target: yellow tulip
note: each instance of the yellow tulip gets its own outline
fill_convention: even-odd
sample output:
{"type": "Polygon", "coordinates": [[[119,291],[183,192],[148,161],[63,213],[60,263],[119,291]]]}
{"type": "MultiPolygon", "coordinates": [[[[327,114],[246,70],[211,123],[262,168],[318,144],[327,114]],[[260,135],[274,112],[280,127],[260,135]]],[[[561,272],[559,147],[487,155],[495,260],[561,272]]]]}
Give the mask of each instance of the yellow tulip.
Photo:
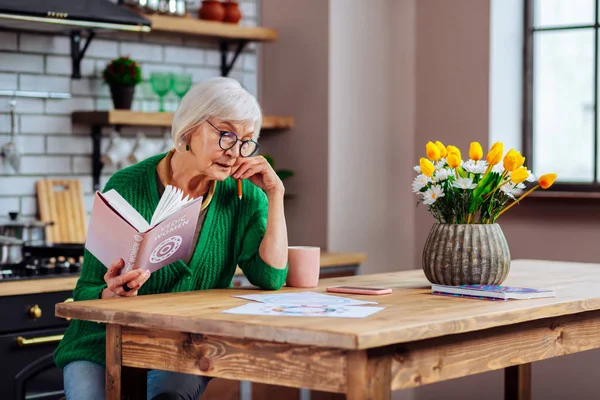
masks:
{"type": "Polygon", "coordinates": [[[447,153],[446,147],[440,141],[436,141],[435,144],[438,148],[440,151],[440,158],[442,158],[446,157],[447,153]]]}
{"type": "Polygon", "coordinates": [[[487,163],[488,161],[489,166],[493,166],[497,164],[502,160],[503,152],[503,143],[499,142],[496,142],[491,148],[486,157],[487,163]]]}
{"type": "Polygon", "coordinates": [[[505,170],[508,171],[513,171],[518,168],[523,164],[519,165],[518,166],[519,160],[519,156],[518,152],[513,149],[510,149],[507,153],[504,158],[503,165],[505,170]]]}
{"type": "Polygon", "coordinates": [[[456,168],[461,165],[462,160],[460,154],[455,152],[451,152],[453,153],[449,153],[446,159],[448,166],[452,168],[456,168]]]}
{"type": "Polygon", "coordinates": [[[432,176],[433,172],[435,171],[435,167],[434,166],[428,159],[424,158],[420,158],[420,168],[422,173],[427,176],[432,176]]]}
{"type": "Polygon", "coordinates": [[[516,169],[511,173],[510,178],[511,180],[515,185],[521,183],[527,179],[529,175],[527,168],[523,167],[519,167],[521,168],[516,169]]]}
{"type": "Polygon", "coordinates": [[[517,163],[516,167],[519,168],[523,166],[526,159],[526,158],[522,156],[520,152],[517,152],[517,163]]]}
{"type": "Polygon", "coordinates": [[[440,152],[439,148],[435,144],[430,141],[426,144],[426,154],[428,159],[432,161],[437,161],[440,157],[440,152]]]}
{"type": "Polygon", "coordinates": [[[548,173],[550,174],[545,174],[540,177],[538,181],[539,185],[544,189],[548,189],[555,181],[557,177],[557,174],[553,173],[548,173]]]}
{"type": "Polygon", "coordinates": [[[457,154],[459,158],[462,158],[460,150],[457,147],[450,145],[446,147],[447,151],[447,156],[448,156],[453,153],[457,154]]]}
{"type": "Polygon", "coordinates": [[[481,146],[478,142],[473,142],[470,144],[469,153],[469,158],[476,161],[481,160],[483,156],[483,150],[481,146]]]}

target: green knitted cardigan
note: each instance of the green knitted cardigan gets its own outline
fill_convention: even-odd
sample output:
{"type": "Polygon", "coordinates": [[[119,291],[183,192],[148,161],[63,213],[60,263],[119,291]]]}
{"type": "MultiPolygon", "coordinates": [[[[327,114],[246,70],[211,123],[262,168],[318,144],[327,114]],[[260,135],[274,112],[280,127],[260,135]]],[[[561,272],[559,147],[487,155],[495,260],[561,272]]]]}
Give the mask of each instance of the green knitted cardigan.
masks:
{"type": "MultiPolygon", "coordinates": [[[[268,207],[267,197],[263,191],[248,181],[243,181],[243,199],[238,198],[236,181],[228,177],[224,182],[218,182],[201,230],[196,248],[188,266],[180,260],[155,271],[140,289],[137,295],[180,292],[231,287],[237,264],[241,268],[250,283],[264,290],[275,290],[280,288],[286,280],[287,266],[283,269],[274,268],[265,263],[258,254],[259,247],[266,230],[268,207]]],[[[116,172],[108,181],[104,190],[115,189],[149,222],[159,200],[156,178],[156,165],[167,153],[151,157],[139,163],[116,172]]],[[[55,363],[62,368],[70,362],[77,360],[86,360],[105,365],[105,325],[91,321],[72,320],[54,354],[55,363]]],[[[107,268],[86,250],[81,274],[74,290],[74,301],[98,299],[106,285],[103,278],[107,268]]]]}

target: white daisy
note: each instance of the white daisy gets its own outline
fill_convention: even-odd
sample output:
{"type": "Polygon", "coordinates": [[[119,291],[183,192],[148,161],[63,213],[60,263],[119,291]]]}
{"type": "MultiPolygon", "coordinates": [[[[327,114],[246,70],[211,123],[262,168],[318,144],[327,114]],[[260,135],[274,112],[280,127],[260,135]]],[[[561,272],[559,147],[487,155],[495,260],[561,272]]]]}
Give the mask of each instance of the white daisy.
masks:
{"type": "Polygon", "coordinates": [[[501,162],[497,164],[492,168],[492,171],[497,173],[502,174],[504,171],[503,163],[501,162]]]}
{"type": "Polygon", "coordinates": [[[421,170],[420,165],[417,165],[412,168],[418,173],[421,173],[421,170]]]}
{"type": "Polygon", "coordinates": [[[413,192],[418,194],[421,190],[423,188],[428,184],[431,182],[431,178],[423,174],[419,174],[414,180],[412,184],[413,192]]]}
{"type": "Polygon", "coordinates": [[[517,190],[512,182],[508,182],[510,183],[505,184],[500,187],[500,190],[504,192],[506,195],[512,199],[514,199],[514,192],[517,190]]]}
{"type": "Polygon", "coordinates": [[[521,190],[525,189],[525,185],[521,183],[514,185],[514,183],[510,182],[501,186],[500,189],[501,190],[509,197],[513,199],[515,199],[515,195],[519,193],[521,190]]]}
{"type": "Polygon", "coordinates": [[[431,205],[438,199],[436,198],[444,197],[445,195],[441,187],[439,186],[434,186],[430,188],[423,194],[424,198],[423,203],[427,205],[431,205]]]}
{"type": "Polygon", "coordinates": [[[467,189],[471,190],[475,188],[477,185],[472,182],[474,181],[470,178],[457,178],[455,182],[453,184],[454,187],[461,189],[467,189]]]}
{"type": "Polygon", "coordinates": [[[451,173],[452,172],[447,169],[439,169],[439,170],[435,172],[434,181],[436,182],[440,182],[445,180],[448,179],[448,178],[451,173]]]}
{"type": "Polygon", "coordinates": [[[439,170],[444,167],[446,163],[446,159],[444,158],[442,158],[438,160],[438,161],[435,165],[435,169],[438,170],[439,170]]]}
{"type": "Polygon", "coordinates": [[[529,170],[528,169],[529,175],[527,179],[526,177],[526,181],[531,182],[535,182],[537,179],[535,175],[529,170]]]}
{"type": "Polygon", "coordinates": [[[463,167],[466,171],[471,173],[480,174],[484,173],[487,168],[488,164],[485,160],[474,161],[476,160],[469,160],[463,163],[463,167]]]}

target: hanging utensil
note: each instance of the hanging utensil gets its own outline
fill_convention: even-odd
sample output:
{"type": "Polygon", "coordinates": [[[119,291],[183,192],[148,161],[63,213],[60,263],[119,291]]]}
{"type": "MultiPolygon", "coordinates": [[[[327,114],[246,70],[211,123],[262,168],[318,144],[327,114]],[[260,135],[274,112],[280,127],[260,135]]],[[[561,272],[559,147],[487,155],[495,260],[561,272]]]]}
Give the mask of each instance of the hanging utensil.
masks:
{"type": "Polygon", "coordinates": [[[15,137],[15,112],[16,100],[13,99],[9,101],[10,111],[10,141],[4,144],[0,149],[0,153],[4,158],[6,163],[7,163],[13,168],[15,172],[20,173],[20,167],[21,155],[15,137]]]}

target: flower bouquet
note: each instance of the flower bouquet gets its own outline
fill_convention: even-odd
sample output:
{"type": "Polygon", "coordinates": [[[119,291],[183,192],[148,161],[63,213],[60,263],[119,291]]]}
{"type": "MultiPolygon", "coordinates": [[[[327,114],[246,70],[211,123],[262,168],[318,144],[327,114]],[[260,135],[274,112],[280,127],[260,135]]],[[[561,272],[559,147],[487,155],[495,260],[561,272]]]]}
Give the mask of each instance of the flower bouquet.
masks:
{"type": "Polygon", "coordinates": [[[510,252],[501,228],[496,222],[497,218],[538,188],[547,189],[555,182],[556,173],[542,174],[533,187],[519,195],[526,187],[526,182],[536,182],[534,174],[524,166],[525,160],[521,153],[512,149],[505,154],[503,143],[498,142],[493,145],[484,159],[482,146],[476,142],[471,143],[469,150],[469,159],[464,161],[459,149],[453,146],[444,146],[440,141],[426,143],[426,158],[421,158],[419,165],[414,167],[418,174],[413,183],[413,192],[422,197],[419,201],[426,205],[437,222],[432,228],[423,251],[423,268],[428,279],[433,283],[450,285],[479,284],[499,285],[507,276],[510,265],[510,252]]]}

